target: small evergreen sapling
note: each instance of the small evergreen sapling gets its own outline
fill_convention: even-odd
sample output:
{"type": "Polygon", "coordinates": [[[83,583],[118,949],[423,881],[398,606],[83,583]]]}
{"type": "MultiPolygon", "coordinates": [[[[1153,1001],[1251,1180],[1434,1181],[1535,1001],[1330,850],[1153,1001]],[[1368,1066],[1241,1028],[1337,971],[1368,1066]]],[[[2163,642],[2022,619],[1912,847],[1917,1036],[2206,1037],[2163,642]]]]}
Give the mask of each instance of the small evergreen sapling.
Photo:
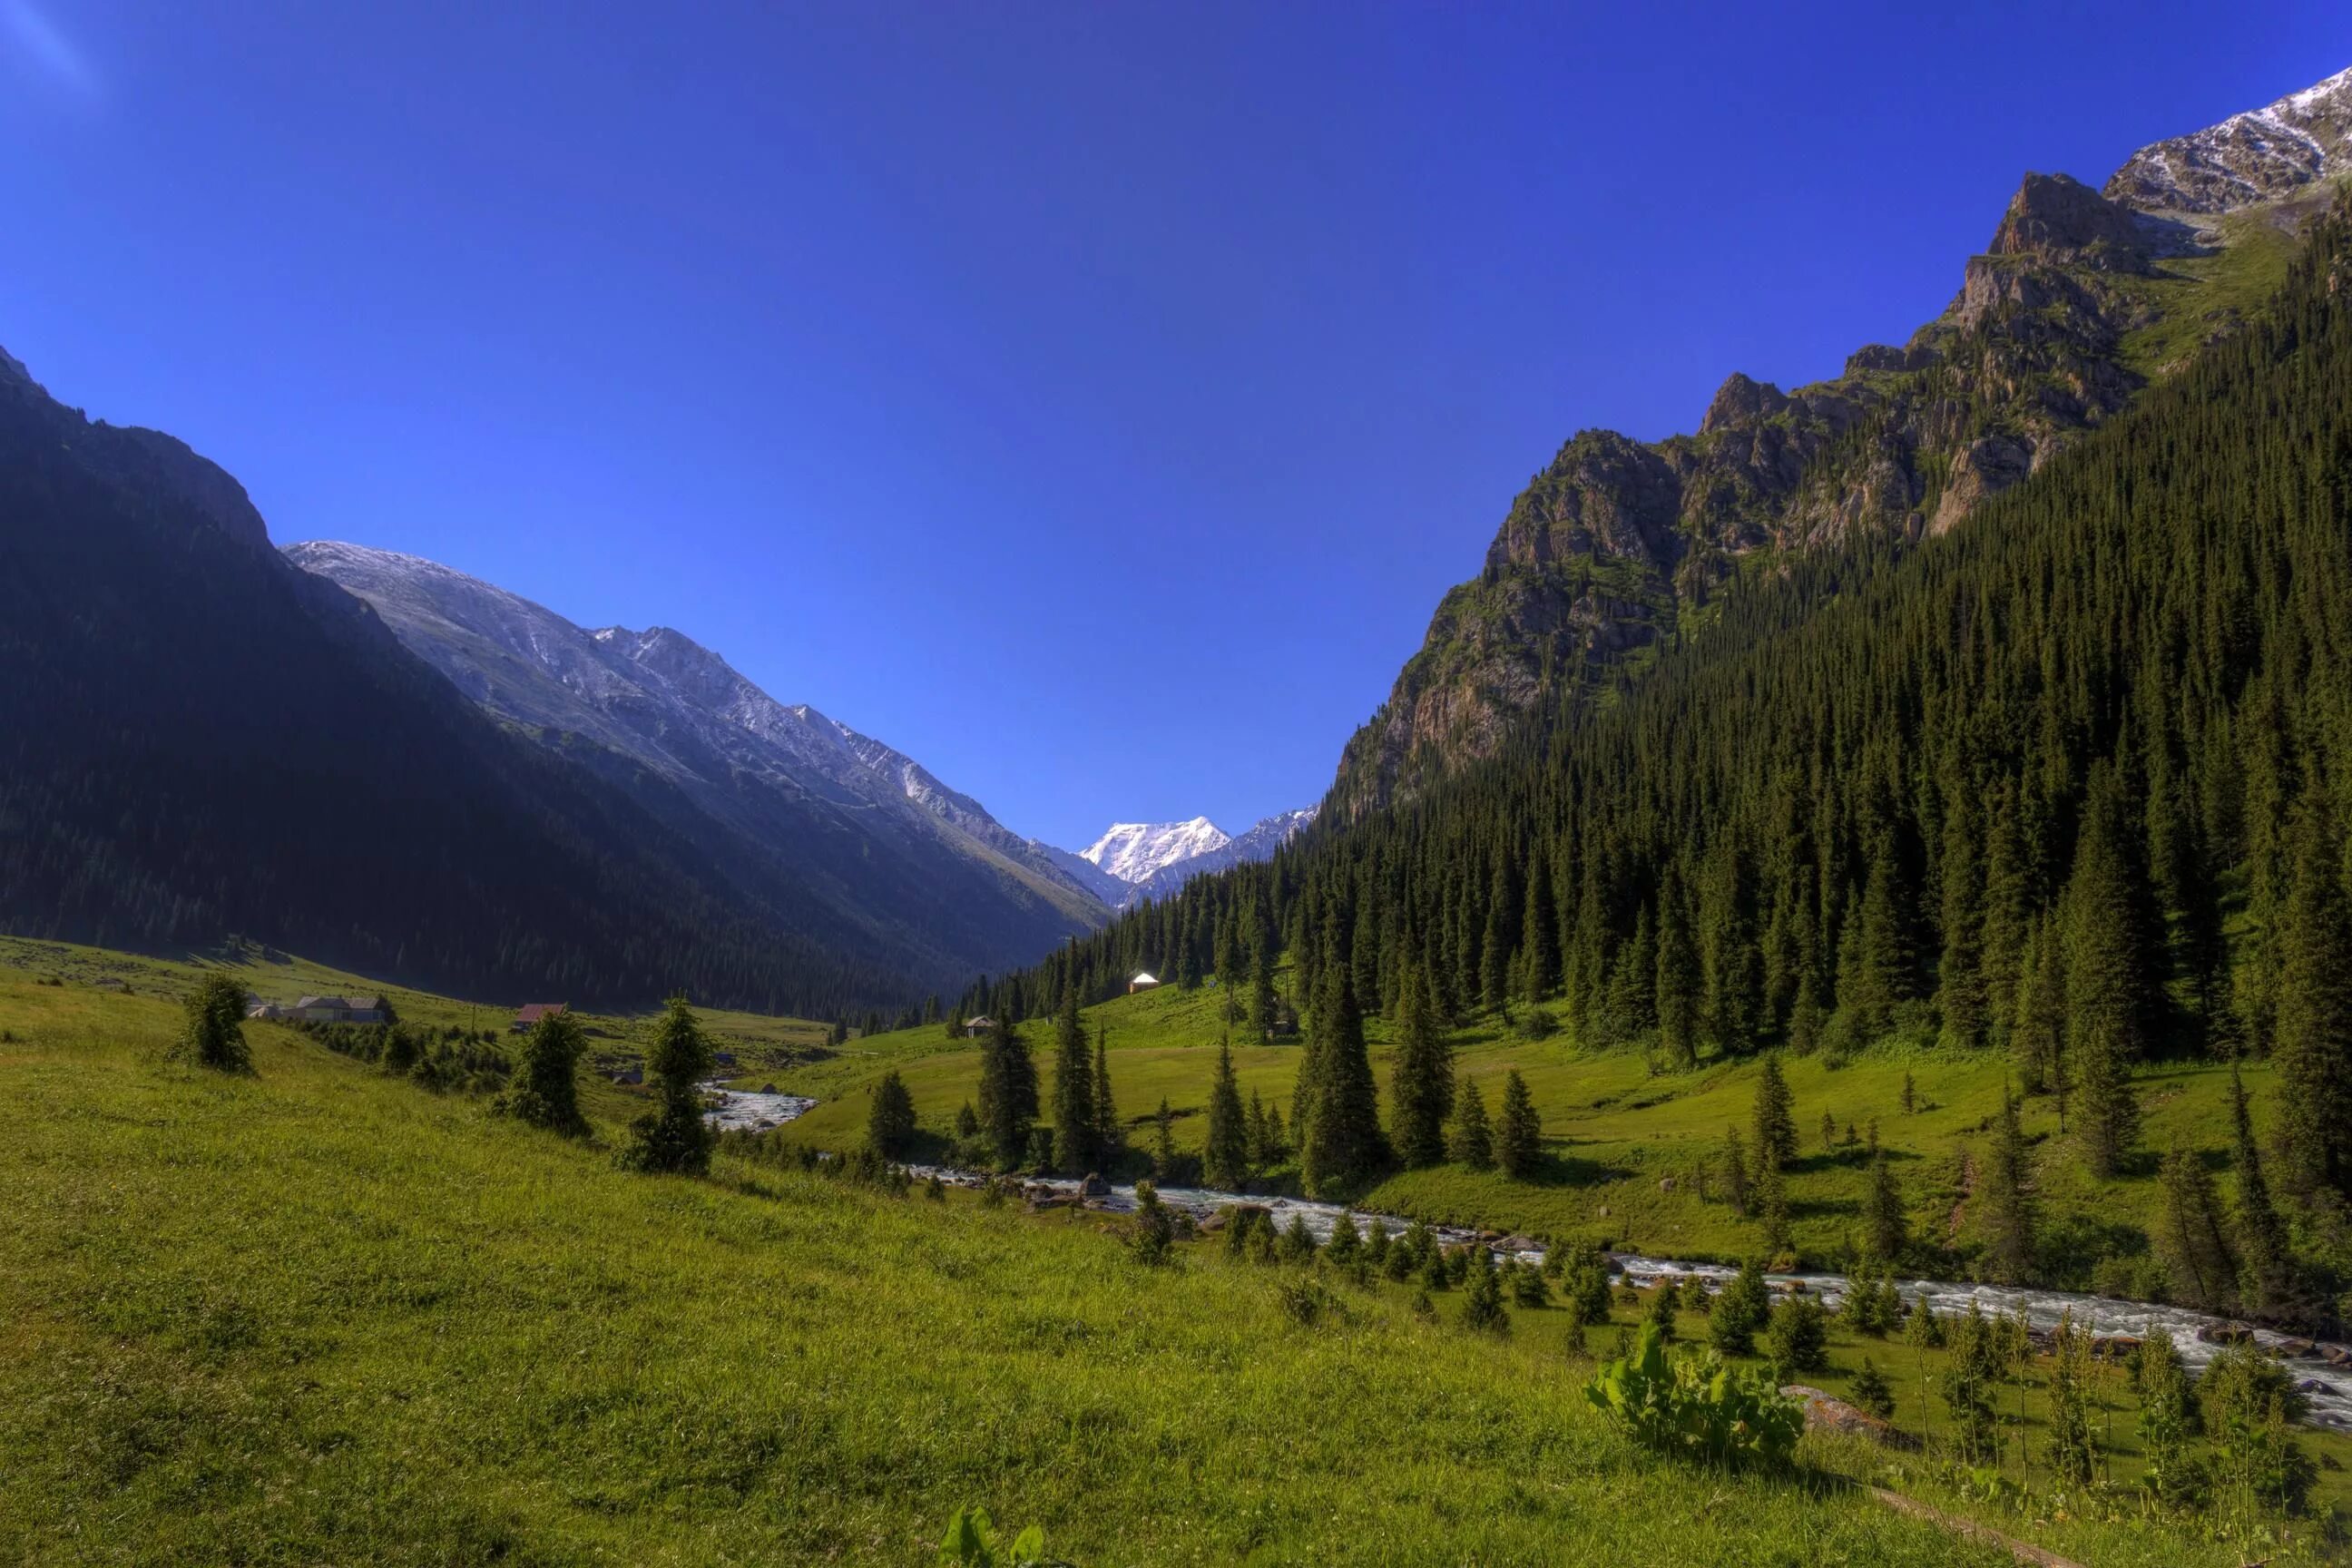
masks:
{"type": "Polygon", "coordinates": [[[1872,1361],[1866,1357],[1850,1386],[1851,1402],[1858,1408],[1883,1421],[1891,1420],[1897,1407],[1892,1387],[1872,1361]]]}
{"type": "Polygon", "coordinates": [[[1500,1279],[1488,1248],[1480,1246],[1471,1248],[1463,1322],[1470,1330],[1500,1334],[1509,1332],[1509,1320],[1505,1306],[1500,1279]]]}
{"type": "MultiPolygon", "coordinates": [[[[658,1109],[637,1118],[631,1127],[630,1142],[620,1156],[623,1165],[639,1171],[699,1175],[708,1172],[713,1138],[703,1114],[700,1084],[715,1065],[713,1054],[683,995],[669,998],[646,1064],[659,1098],[658,1109]]],[[[875,1111],[869,1118],[869,1136],[881,1117],[884,1093],[895,1084],[897,1097],[903,1100],[908,1131],[912,1130],[913,1105],[894,1070],[876,1090],[875,1111]]],[[[877,1144],[879,1153],[891,1152],[877,1144]]]]}
{"type": "Polygon", "coordinates": [[[246,1006],[244,988],[226,974],[212,973],[203,981],[186,1003],[186,1025],[178,1053],[201,1067],[223,1072],[251,1073],[250,1049],[241,1026],[246,1006]]]}
{"type": "Polygon", "coordinates": [[[917,1127],[912,1097],[898,1071],[895,1068],[887,1072],[874,1089],[868,1116],[867,1144],[876,1152],[887,1158],[902,1155],[917,1127]]]}
{"type": "Polygon", "coordinates": [[[519,1079],[497,1101],[497,1110],[528,1123],[570,1136],[585,1136],[589,1127],[578,1106],[575,1071],[585,1047],[584,1033],[569,1011],[543,1014],[526,1037],[519,1079]]]}

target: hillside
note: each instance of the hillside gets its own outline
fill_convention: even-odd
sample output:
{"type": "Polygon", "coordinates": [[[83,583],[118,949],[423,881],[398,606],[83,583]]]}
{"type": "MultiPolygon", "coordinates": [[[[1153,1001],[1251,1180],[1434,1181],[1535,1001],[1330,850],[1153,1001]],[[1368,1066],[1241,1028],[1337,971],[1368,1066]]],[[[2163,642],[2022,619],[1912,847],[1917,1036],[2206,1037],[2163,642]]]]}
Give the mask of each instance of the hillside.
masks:
{"type": "Polygon", "coordinates": [[[2062,174],[2029,174],[1947,309],[1901,344],[1860,347],[1837,377],[1786,392],[1734,372],[1712,398],[1695,433],[1643,444],[1606,429],[1578,432],[1510,505],[1476,579],[1447,593],[1384,706],[1347,744],[1330,796],[1335,814],[1350,819],[1500,751],[1521,720],[1543,720],[1653,666],[1661,650],[1705,629],[1749,585],[1786,569],[1787,561],[1860,541],[1903,544],[1948,531],[1984,502],[2024,479],[2187,363],[2196,347],[2242,329],[2344,172],[2352,121],[2352,70],[2221,125],[2140,150],[2098,191],[2062,174]]]}
{"type": "MultiPolygon", "coordinates": [[[[1286,954],[1307,1027],[1292,1097],[1320,1089],[1320,1061],[1351,1066],[1350,1011],[1409,1023],[1408,983],[1440,1022],[1560,1037],[1526,1041],[1533,1085],[1561,1062],[1545,1119],[1570,1163],[1550,1180],[1692,1177],[1738,1121],[1738,1077],[1778,1050],[1840,1123],[1871,1119],[1919,1163],[1901,1174],[1914,1202],[1980,1197],[1985,1161],[1952,1142],[1998,1111],[2003,1083],[2024,1099],[2021,1179],[2052,1224],[2004,1273],[2073,1282],[2145,1266],[2142,1289],[2317,1328],[2336,1324],[2352,1271],[2352,903],[2345,881],[2352,688],[2344,617],[2352,487],[2352,237],[2341,214],[2315,222],[2277,294],[2184,369],[1951,531],[1900,551],[1861,537],[1727,602],[1709,635],[1666,651],[1649,678],[1401,808],[1316,836],[1268,868],[1211,879],[970,1002],[970,1010],[1047,1015],[1065,994],[1106,1000],[1131,964],[1272,992],[1268,963],[1286,954]],[[1950,1063],[1965,1120],[1913,1146],[1885,1108],[1900,1063],[1950,1063]],[[2231,1063],[2245,1065],[2262,1135],[2239,1147],[2222,1089],[2231,1063]],[[2157,1192],[2173,1207],[2221,1240],[2167,1258],[2157,1192]],[[1587,1115],[1626,1095],[1675,1107],[1641,1119],[1587,1115]],[[1585,1145],[1643,1149],[1579,1170],[1585,1145]]],[[[1431,1212],[1573,1217],[1600,1193],[1503,1194],[1371,1156],[1347,1173],[1431,1212]]],[[[1790,1164],[1793,1244],[1835,1255],[1861,1173],[1839,1157],[1811,1158],[1812,1108],[1790,1164]]],[[[1709,1223],[1680,1199],[1656,1216],[1695,1238],[1709,1223]]],[[[1953,1224],[1913,1230],[1968,1254],[1965,1212],[1953,1224]]],[[[1393,1127],[1394,1088],[1375,1070],[1381,1113],[1393,1127]]]]}
{"type": "MultiPolygon", "coordinates": [[[[0,1177],[20,1204],[0,1239],[0,1286],[18,1309],[0,1348],[0,1399],[21,1417],[0,1431],[0,1552],[12,1560],[630,1563],[925,1562],[949,1512],[971,1501],[1045,1529],[1052,1551],[1082,1564],[1837,1562],[1875,1565],[2007,1563],[2007,1554],[1891,1512],[1834,1476],[1857,1468],[2107,1568],[2237,1562],[2231,1548],[2122,1514],[2057,1521],[1959,1495],[1932,1468],[1810,1438],[1800,1479],[1705,1474],[1706,1508],[1691,1508],[1695,1472],[1634,1449],[1583,1403],[1555,1309],[1516,1307],[1508,1337],[1466,1332],[1452,1290],[1424,1321],[1402,1286],[1355,1285],[1318,1267],[1325,1305],[1302,1324],[1280,1304],[1298,1273],[1191,1247],[1157,1269],[1129,1259],[1103,1215],[1046,1216],[869,1190],[730,1152],[709,1183],[627,1175],[604,1148],[535,1133],[269,1026],[253,1026],[257,1075],[220,1079],[164,1059],[193,970],[127,960],[128,992],[40,984],[47,964],[114,963],[102,955],[17,951],[0,980],[0,1177]]],[[[605,1138],[632,1100],[599,1086],[590,1106],[605,1138]]],[[[1869,1347],[1839,1335],[1829,1376],[1841,1387],[1869,1347]]],[[[2133,1474],[2128,1433],[2115,1452],[2119,1479],[2133,1474]]]]}

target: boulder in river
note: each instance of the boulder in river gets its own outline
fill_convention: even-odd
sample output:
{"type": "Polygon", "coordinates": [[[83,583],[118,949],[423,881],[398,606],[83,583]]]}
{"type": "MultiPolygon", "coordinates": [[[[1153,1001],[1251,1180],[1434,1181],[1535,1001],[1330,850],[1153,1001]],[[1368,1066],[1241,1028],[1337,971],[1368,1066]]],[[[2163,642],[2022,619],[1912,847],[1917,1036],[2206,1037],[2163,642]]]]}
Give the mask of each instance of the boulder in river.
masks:
{"type": "Polygon", "coordinates": [[[2202,1325],[2197,1331],[2197,1338],[2205,1343],[2230,1345],[2243,1342],[2252,1339],[2253,1331],[2245,1325],[2232,1322],[2202,1325]]]}
{"type": "Polygon", "coordinates": [[[1106,1198],[1111,1195],[1111,1184],[1097,1173],[1089,1173],[1079,1182],[1077,1190],[1080,1196],[1088,1199],[1106,1198]]]}

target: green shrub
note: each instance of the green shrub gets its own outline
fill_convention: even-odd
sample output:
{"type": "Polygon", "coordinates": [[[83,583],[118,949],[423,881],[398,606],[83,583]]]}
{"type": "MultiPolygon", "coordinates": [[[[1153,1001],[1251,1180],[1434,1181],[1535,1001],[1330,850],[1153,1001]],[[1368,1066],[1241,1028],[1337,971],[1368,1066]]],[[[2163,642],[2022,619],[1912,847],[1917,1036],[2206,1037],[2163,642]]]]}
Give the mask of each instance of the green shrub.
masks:
{"type": "Polygon", "coordinates": [[[1895,1407],[1895,1400],[1891,1387],[1871,1360],[1865,1358],[1861,1369],[1853,1381],[1850,1391],[1851,1402],[1860,1409],[1882,1420],[1892,1420],[1895,1407]]]}
{"type": "Polygon", "coordinates": [[[1715,1464],[1778,1467],[1787,1465],[1802,1426],[1801,1405],[1780,1394],[1768,1379],[1755,1371],[1734,1371],[1710,1352],[1704,1359],[1670,1357],[1654,1325],[1644,1323],[1631,1352],[1603,1366],[1584,1389],[1588,1401],[1622,1426],[1637,1442],[1660,1452],[1715,1464]]]}
{"type": "Polygon", "coordinates": [[[1827,1367],[1827,1318],[1819,1300],[1810,1295],[1790,1295],[1774,1307],[1764,1331],[1762,1349],[1773,1366],[1775,1376],[1785,1381],[1797,1374],[1820,1372],[1827,1367]]]}
{"type": "Polygon", "coordinates": [[[177,1053],[204,1068],[225,1072],[251,1073],[251,1051],[241,1028],[246,1004],[244,988],[226,974],[215,973],[206,977],[187,1001],[185,1030],[177,1053]]]}
{"type": "Polygon", "coordinates": [[[940,1568],[1071,1568],[1066,1563],[1045,1557],[1042,1528],[1033,1524],[1010,1542],[1004,1541],[984,1508],[958,1509],[941,1542],[938,1559],[940,1568]]]}
{"type": "Polygon", "coordinates": [[[1769,1291],[1759,1262],[1750,1259],[1743,1264],[1738,1275],[1714,1299],[1709,1316],[1709,1338],[1714,1349],[1726,1356],[1741,1356],[1754,1353],[1756,1334],[1767,1321],[1770,1308],[1769,1291]]]}

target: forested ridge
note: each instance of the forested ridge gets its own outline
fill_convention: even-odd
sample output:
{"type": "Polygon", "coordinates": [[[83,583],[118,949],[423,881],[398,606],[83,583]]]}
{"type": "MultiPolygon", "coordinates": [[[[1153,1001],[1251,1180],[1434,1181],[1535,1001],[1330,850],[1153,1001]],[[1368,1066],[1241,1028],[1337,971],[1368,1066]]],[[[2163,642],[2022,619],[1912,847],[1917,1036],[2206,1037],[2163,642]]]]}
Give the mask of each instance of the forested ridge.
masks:
{"type": "Polygon", "coordinates": [[[1892,1037],[2009,1055],[2021,1093],[2063,1097],[2094,1170],[2144,1161],[2133,1069],[2163,1058],[2264,1055],[2279,1068],[2274,1147],[2242,1155],[2238,1186],[2284,1188],[2298,1225],[2333,1237],[2352,1184],[2352,934],[2345,881],[2352,678],[2352,244],[2343,209],[2318,224],[2271,310],[1948,535],[1911,546],[1881,533],[1774,563],[1643,675],[1601,674],[1515,734],[1503,754],[1401,808],[1310,834],[1271,863],[1200,880],[1024,973],[976,987],[965,1005],[1014,1017],[1111,995],[1138,967],[1191,984],[1218,975],[1260,1028],[1276,1020],[1276,965],[1286,954],[1310,1025],[1298,1099],[1311,1105],[1342,1014],[1398,1007],[1412,975],[1442,1015],[1551,1001],[1580,1045],[1650,1049],[1662,1069],[1776,1048],[1847,1054],[1892,1037]]]}

